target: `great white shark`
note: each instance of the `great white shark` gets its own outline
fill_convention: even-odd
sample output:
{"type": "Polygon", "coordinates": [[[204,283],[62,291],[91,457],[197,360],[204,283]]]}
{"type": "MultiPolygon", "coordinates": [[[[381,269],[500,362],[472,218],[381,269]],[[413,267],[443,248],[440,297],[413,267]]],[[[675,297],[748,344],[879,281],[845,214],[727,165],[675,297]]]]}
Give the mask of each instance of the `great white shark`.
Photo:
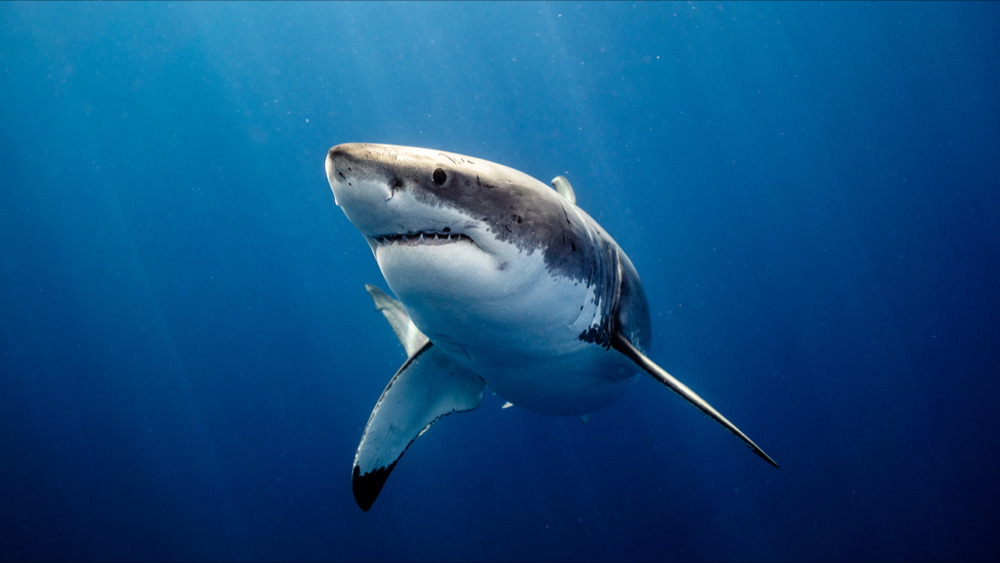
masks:
{"type": "Polygon", "coordinates": [[[553,188],[517,170],[481,159],[432,149],[349,142],[329,149],[325,168],[336,203],[369,244],[386,282],[398,301],[373,286],[365,286],[404,347],[408,357],[386,386],[368,421],[355,456],[352,483],[355,500],[365,512],[372,506],[393,468],[410,444],[442,416],[477,409],[485,386],[510,403],[542,414],[587,416],[620,400],[640,372],[651,376],[741,439],[752,451],[776,468],[776,462],[706,401],[646,356],[651,337],[648,303],[636,269],[617,243],[587,214],[577,206],[571,184],[561,175],[552,181],[553,188]]]}

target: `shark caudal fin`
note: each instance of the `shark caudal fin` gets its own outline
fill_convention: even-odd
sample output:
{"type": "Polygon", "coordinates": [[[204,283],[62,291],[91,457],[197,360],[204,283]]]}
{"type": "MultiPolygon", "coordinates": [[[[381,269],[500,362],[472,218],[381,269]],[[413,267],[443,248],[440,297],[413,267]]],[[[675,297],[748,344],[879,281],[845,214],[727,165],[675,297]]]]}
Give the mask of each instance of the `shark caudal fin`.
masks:
{"type": "Polygon", "coordinates": [[[739,438],[756,454],[777,469],[779,465],[747,436],[702,398],[639,351],[624,335],[617,333],[612,336],[612,347],[627,357],[642,369],[721,425],[739,438]]]}

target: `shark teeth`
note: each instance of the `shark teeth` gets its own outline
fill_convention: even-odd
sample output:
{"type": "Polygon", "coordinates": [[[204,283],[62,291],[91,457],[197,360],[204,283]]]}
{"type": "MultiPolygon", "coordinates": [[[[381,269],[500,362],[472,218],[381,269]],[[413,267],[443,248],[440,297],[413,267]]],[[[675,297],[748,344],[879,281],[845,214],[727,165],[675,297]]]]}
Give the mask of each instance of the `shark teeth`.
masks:
{"type": "Polygon", "coordinates": [[[415,232],[417,233],[395,234],[379,235],[371,237],[378,246],[386,246],[394,243],[408,246],[429,245],[437,245],[461,241],[468,241],[472,242],[472,239],[466,235],[462,234],[439,232],[415,232]]]}

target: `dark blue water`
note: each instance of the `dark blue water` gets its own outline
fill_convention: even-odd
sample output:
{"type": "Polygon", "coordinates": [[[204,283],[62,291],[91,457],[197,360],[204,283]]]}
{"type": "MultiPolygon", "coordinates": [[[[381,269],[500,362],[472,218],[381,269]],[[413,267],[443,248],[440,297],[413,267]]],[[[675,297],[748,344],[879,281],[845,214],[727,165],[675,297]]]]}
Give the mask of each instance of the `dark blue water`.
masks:
{"type": "Polygon", "coordinates": [[[525,560],[980,560],[1000,557],[997,413],[1000,256],[1000,6],[989,3],[678,4],[4,3],[0,5],[0,554],[4,560],[525,560]],[[782,465],[777,471],[648,377],[639,380],[625,401],[595,415],[588,424],[511,409],[488,393],[480,410],[444,419],[409,449],[370,513],[360,512],[350,493],[354,451],[375,400],[405,356],[362,287],[383,282],[368,247],[335,205],[322,166],[329,146],[350,140],[427,146],[503,162],[544,180],[565,173],[586,209],[623,245],[643,278],[654,318],[653,358],[712,402],[782,465]]]}

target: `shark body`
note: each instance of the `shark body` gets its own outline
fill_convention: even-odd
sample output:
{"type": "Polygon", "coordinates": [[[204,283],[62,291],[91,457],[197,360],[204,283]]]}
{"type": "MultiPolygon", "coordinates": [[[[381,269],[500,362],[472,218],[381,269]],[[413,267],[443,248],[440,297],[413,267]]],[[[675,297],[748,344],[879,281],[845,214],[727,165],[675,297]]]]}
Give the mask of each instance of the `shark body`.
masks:
{"type": "Polygon", "coordinates": [[[778,465],[742,432],[705,401],[645,355],[650,343],[650,318],[645,294],[634,266],[614,240],[577,205],[570,183],[560,175],[549,186],[517,170],[481,159],[430,149],[350,142],[330,148],[325,169],[337,204],[366,239],[396,300],[371,285],[368,290],[409,355],[381,395],[366,426],[354,462],[352,485],[357,504],[366,511],[372,506],[393,468],[408,446],[442,416],[478,408],[485,386],[512,404],[544,414],[584,416],[615,403],[626,393],[639,372],[649,374],[730,431],[768,463],[778,465]]]}

